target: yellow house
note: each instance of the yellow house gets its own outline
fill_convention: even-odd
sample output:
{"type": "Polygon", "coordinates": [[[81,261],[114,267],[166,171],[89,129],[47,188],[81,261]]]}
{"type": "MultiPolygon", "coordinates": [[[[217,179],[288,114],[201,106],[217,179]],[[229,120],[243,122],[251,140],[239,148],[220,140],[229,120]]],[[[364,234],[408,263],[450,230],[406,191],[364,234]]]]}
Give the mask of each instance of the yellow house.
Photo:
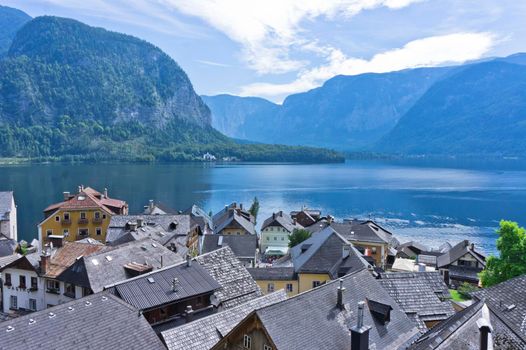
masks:
{"type": "Polygon", "coordinates": [[[77,194],[63,193],[64,197],[64,201],[49,206],[44,210],[45,218],[38,226],[39,241],[43,247],[51,238],[62,238],[67,241],[75,241],[87,238],[91,238],[104,243],[106,238],[107,229],[112,215],[128,215],[128,206],[126,202],[118,199],[109,198],[107,190],[101,193],[89,187],[79,186],[79,190],[77,194]]]}
{"type": "Polygon", "coordinates": [[[282,289],[286,291],[288,297],[299,293],[299,283],[293,267],[267,267],[265,268],[247,268],[247,269],[264,294],[268,294],[282,289]]]}

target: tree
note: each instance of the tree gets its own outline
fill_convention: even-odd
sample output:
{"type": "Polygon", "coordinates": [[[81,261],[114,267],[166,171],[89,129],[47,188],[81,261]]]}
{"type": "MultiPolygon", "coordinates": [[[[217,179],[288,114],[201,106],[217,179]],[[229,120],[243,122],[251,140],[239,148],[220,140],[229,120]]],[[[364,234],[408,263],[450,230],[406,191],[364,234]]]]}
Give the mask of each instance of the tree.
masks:
{"type": "Polygon", "coordinates": [[[254,197],[253,202],[249,210],[249,212],[253,217],[254,215],[254,218],[257,222],[257,217],[260,205],[257,197],[254,197]]]}
{"type": "Polygon", "coordinates": [[[303,229],[294,229],[292,233],[289,237],[289,247],[293,247],[297,245],[311,237],[311,233],[307,230],[303,229]]]}
{"type": "Polygon", "coordinates": [[[486,261],[486,268],[480,273],[481,282],[484,287],[488,287],[503,282],[512,278],[526,273],[526,232],[524,228],[518,226],[517,222],[505,221],[500,221],[500,228],[496,231],[499,235],[496,246],[500,253],[499,257],[491,255],[486,261]]]}

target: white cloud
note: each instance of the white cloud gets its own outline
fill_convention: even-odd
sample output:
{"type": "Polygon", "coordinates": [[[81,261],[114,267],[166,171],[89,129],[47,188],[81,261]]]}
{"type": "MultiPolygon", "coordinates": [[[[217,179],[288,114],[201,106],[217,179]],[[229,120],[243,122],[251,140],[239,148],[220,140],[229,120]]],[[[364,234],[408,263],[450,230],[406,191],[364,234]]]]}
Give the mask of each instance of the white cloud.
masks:
{"type": "Polygon", "coordinates": [[[400,48],[388,51],[374,55],[370,60],[348,57],[338,49],[330,47],[321,48],[316,45],[309,49],[325,51],[326,64],[310,69],[301,71],[295,80],[286,84],[256,83],[250,84],[241,88],[240,94],[246,96],[262,96],[276,100],[288,94],[305,91],[321,85],[325,81],[337,75],[352,75],[370,72],[379,73],[400,70],[408,68],[425,67],[459,63],[480,58],[491,49],[495,42],[495,37],[489,33],[457,33],[447,35],[435,36],[412,41],[400,48]]]}
{"type": "Polygon", "coordinates": [[[261,74],[275,74],[296,71],[306,66],[308,62],[291,57],[291,49],[300,48],[306,42],[302,35],[301,23],[312,20],[318,17],[323,17],[331,19],[337,16],[344,17],[351,17],[364,10],[376,8],[382,6],[393,9],[398,9],[423,0],[278,0],[261,0],[257,1],[237,0],[160,0],[166,7],[173,8],[187,15],[198,17],[217,29],[242,46],[242,56],[251,68],[261,74]]]}

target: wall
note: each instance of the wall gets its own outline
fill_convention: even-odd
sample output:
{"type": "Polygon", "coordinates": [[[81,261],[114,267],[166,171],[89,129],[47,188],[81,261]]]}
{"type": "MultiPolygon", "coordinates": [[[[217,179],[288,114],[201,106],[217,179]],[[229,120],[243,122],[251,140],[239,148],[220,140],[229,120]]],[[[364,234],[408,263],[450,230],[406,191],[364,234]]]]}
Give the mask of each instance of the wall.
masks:
{"type": "Polygon", "coordinates": [[[265,345],[270,347],[268,349],[277,350],[271,340],[266,337],[263,326],[259,320],[255,315],[253,315],[246,319],[240,324],[227,336],[222,339],[211,349],[228,349],[233,350],[238,349],[243,350],[250,349],[263,350],[265,345]],[[249,336],[251,340],[251,344],[250,348],[244,347],[244,337],[245,335],[249,336]]]}
{"type": "Polygon", "coordinates": [[[265,229],[261,231],[261,252],[264,253],[268,246],[280,247],[284,247],[288,249],[289,239],[289,232],[282,227],[274,226],[270,226],[265,228],[265,229]]]}
{"type": "Polygon", "coordinates": [[[217,233],[219,234],[230,235],[235,235],[242,234],[240,235],[249,234],[245,229],[241,228],[226,228],[221,231],[217,233]]]}
{"type": "Polygon", "coordinates": [[[274,283],[274,291],[277,291],[281,289],[287,291],[287,296],[291,296],[295,295],[299,293],[299,289],[298,287],[299,285],[297,280],[275,280],[273,281],[269,280],[256,280],[256,282],[261,289],[263,293],[263,294],[267,294],[272,293],[268,291],[268,284],[270,283],[274,283]],[[292,284],[293,288],[292,292],[288,292],[286,289],[286,284],[292,284]]]}
{"type": "Polygon", "coordinates": [[[36,301],[37,310],[41,310],[45,308],[44,295],[44,286],[41,279],[37,275],[35,271],[13,268],[7,268],[1,272],[4,280],[7,273],[11,273],[11,279],[12,285],[10,286],[3,285],[2,291],[3,307],[5,313],[12,313],[13,311],[9,309],[10,305],[10,296],[14,295],[17,296],[17,300],[18,308],[21,308],[29,310],[29,299],[35,299],[36,301]],[[19,284],[19,276],[23,274],[26,278],[26,288],[24,289],[18,288],[19,284]],[[35,291],[31,291],[31,277],[37,277],[37,281],[38,289],[35,291]]]}
{"type": "Polygon", "coordinates": [[[363,249],[370,248],[372,253],[372,249],[374,246],[376,249],[376,253],[373,253],[371,255],[374,259],[376,266],[380,267],[384,267],[386,263],[388,249],[388,245],[386,244],[377,244],[366,242],[355,241],[351,241],[354,246],[365,248],[363,249]]]}
{"type": "Polygon", "coordinates": [[[300,273],[298,278],[299,288],[299,293],[312,289],[312,282],[315,281],[319,281],[322,283],[326,282],[331,280],[329,275],[327,274],[310,274],[300,273]]]}
{"type": "Polygon", "coordinates": [[[9,218],[6,220],[0,220],[0,233],[1,233],[8,237],[17,241],[18,241],[17,230],[17,210],[16,205],[14,201],[14,196],[12,199],[11,208],[9,214],[9,218]]]}

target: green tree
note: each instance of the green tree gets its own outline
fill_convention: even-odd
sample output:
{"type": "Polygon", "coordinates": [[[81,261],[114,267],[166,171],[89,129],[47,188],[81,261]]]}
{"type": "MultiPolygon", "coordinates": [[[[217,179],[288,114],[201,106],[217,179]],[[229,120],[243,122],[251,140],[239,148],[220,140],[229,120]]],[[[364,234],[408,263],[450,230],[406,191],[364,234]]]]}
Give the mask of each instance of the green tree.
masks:
{"type": "Polygon", "coordinates": [[[491,255],[486,261],[486,268],[480,273],[481,282],[484,287],[489,287],[512,278],[526,273],[526,232],[524,228],[518,226],[517,222],[505,221],[500,221],[500,227],[497,232],[499,235],[496,246],[500,253],[499,257],[491,255]]]}
{"type": "Polygon", "coordinates": [[[303,229],[294,229],[292,233],[289,237],[289,247],[293,247],[306,240],[311,237],[311,233],[307,230],[303,229]]]}
{"type": "Polygon", "coordinates": [[[257,222],[257,217],[259,210],[260,206],[259,201],[257,197],[254,197],[253,202],[249,210],[249,213],[253,216],[257,222]]]}
{"type": "Polygon", "coordinates": [[[478,288],[475,286],[467,282],[463,282],[458,288],[458,291],[460,295],[466,299],[471,299],[471,297],[470,293],[476,291],[478,288]]]}

